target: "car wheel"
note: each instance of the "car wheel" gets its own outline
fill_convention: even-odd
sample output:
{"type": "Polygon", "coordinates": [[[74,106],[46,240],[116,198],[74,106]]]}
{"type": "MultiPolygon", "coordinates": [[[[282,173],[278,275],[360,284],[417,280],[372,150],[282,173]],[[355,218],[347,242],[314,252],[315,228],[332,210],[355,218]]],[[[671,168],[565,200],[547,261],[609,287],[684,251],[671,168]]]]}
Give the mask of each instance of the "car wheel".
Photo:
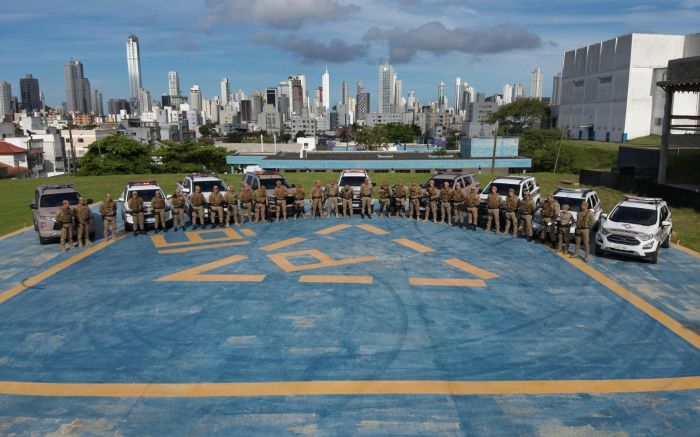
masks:
{"type": "Polygon", "coordinates": [[[671,246],[671,242],[672,230],[671,228],[667,237],[663,242],[661,246],[664,248],[668,248],[671,246]]]}
{"type": "Polygon", "coordinates": [[[93,231],[89,233],[89,239],[94,242],[95,240],[96,233],[97,232],[93,231]]]}
{"type": "Polygon", "coordinates": [[[595,245],[595,250],[594,248],[595,254],[595,255],[599,257],[603,257],[604,256],[604,252],[601,248],[600,245],[596,244],[595,245]]]}
{"type": "Polygon", "coordinates": [[[44,237],[39,237],[39,241],[41,245],[46,245],[50,243],[52,239],[44,237]]]}
{"type": "Polygon", "coordinates": [[[651,264],[657,264],[658,260],[658,255],[659,251],[657,248],[657,250],[649,255],[648,254],[648,259],[651,264]]]}
{"type": "Polygon", "coordinates": [[[127,232],[131,232],[133,230],[133,226],[127,222],[124,223],[125,231],[127,232]]]}

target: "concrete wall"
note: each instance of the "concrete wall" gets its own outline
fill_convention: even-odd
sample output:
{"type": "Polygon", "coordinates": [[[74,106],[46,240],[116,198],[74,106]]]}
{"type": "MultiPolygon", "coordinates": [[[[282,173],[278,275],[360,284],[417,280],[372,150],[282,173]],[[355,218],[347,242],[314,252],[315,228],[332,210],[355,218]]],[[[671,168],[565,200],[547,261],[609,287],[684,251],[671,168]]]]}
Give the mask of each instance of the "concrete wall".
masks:
{"type": "MultiPolygon", "coordinates": [[[[474,158],[488,158],[492,157],[493,151],[493,138],[464,138],[460,140],[460,153],[463,157],[474,158]]],[[[496,154],[496,158],[514,157],[518,157],[519,142],[519,138],[500,137],[497,139],[496,154]]]]}

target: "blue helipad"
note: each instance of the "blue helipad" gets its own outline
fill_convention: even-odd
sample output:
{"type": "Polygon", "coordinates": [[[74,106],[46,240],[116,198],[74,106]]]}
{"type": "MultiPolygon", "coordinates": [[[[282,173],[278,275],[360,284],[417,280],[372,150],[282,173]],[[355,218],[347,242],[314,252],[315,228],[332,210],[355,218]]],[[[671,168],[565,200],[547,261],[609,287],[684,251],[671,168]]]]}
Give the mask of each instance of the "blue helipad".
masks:
{"type": "Polygon", "coordinates": [[[0,434],[111,435],[621,435],[693,435],[700,427],[700,259],[674,248],[663,252],[657,266],[626,260],[592,258],[590,265],[561,257],[543,246],[482,232],[402,219],[309,220],[133,237],[59,255],[57,246],[39,246],[30,232],[0,242],[0,434]]]}

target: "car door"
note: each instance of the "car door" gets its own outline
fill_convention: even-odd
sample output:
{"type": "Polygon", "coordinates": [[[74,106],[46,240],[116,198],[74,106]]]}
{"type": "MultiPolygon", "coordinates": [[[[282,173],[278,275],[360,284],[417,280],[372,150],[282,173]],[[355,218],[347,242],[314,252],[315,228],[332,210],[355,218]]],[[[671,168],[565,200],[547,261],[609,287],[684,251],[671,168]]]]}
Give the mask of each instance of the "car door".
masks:
{"type": "Polygon", "coordinates": [[[662,206],[660,210],[660,218],[659,222],[660,232],[660,241],[664,241],[672,230],[672,226],[667,227],[663,227],[662,224],[665,221],[669,219],[670,212],[666,206],[662,206]]]}

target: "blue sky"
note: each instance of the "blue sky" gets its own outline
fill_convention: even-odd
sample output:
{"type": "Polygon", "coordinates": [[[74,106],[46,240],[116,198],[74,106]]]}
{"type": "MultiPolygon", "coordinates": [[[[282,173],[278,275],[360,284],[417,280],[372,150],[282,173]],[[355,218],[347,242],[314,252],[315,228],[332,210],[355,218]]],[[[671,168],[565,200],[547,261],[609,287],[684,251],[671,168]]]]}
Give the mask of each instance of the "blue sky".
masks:
{"type": "Polygon", "coordinates": [[[545,96],[551,93],[551,77],[560,70],[564,51],[632,32],[685,34],[700,32],[700,0],[656,0],[652,2],[583,0],[492,0],[488,1],[454,0],[222,0],[119,1],[3,0],[0,15],[0,80],[11,82],[14,95],[19,94],[19,78],[30,72],[38,79],[50,107],[64,101],[63,66],[71,57],[81,61],[94,89],[102,90],[105,100],[128,96],[125,40],[132,32],[140,38],[143,85],[156,97],[167,91],[167,71],[178,70],[183,91],[198,83],[206,96],[218,95],[220,79],[229,76],[232,89],[250,92],[279,82],[291,74],[305,74],[310,88],[318,87],[326,64],[331,75],[331,101],[339,100],[341,80],[349,80],[353,94],[356,80],[363,79],[373,95],[372,107],[376,106],[377,67],[381,60],[390,57],[403,84],[403,93],[414,90],[423,102],[436,99],[438,81],[445,80],[451,104],[455,77],[460,77],[487,94],[500,93],[503,83],[523,83],[529,93],[531,70],[539,65],[545,72],[545,96]]]}

